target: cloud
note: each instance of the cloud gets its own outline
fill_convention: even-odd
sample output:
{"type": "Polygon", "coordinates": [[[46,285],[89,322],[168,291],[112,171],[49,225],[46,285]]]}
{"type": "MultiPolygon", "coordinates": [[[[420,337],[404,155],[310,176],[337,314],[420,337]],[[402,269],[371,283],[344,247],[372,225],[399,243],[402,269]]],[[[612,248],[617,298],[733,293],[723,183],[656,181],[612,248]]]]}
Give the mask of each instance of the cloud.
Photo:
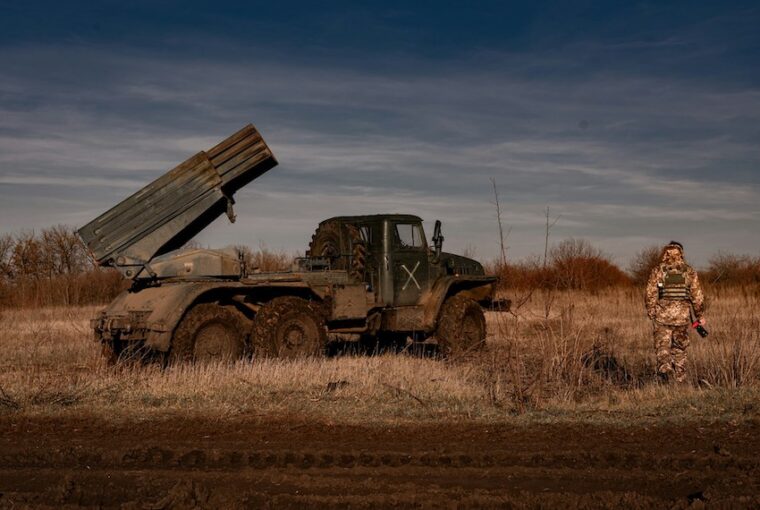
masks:
{"type": "MultiPolygon", "coordinates": [[[[200,236],[207,244],[228,244],[245,235],[288,250],[301,247],[319,220],[331,215],[391,211],[445,219],[451,246],[477,245],[480,256],[493,257],[497,252],[489,177],[496,178],[515,256],[525,255],[541,248],[544,207],[548,204],[563,215],[555,235],[590,237],[622,258],[640,241],[682,233],[685,224],[701,223],[703,228],[685,232],[686,242],[706,231],[739,236],[758,221],[760,193],[756,171],[759,161],[760,91],[660,76],[601,72],[559,80],[535,78],[535,67],[550,66],[553,56],[491,53],[467,61],[417,62],[411,58],[388,68],[319,62],[308,63],[260,58],[257,52],[220,59],[63,46],[5,47],[0,62],[7,71],[0,78],[0,198],[3,202],[3,229],[45,226],[51,217],[64,217],[82,223],[199,150],[206,149],[248,121],[256,122],[282,164],[238,195],[239,223],[230,228],[220,223],[200,236]],[[630,243],[619,243],[621,228],[630,243]],[[9,200],[20,193],[28,200],[9,200]]],[[[757,252],[760,239],[741,245],[757,252]]],[[[697,255],[703,259],[711,251],[708,245],[697,255]]]]}

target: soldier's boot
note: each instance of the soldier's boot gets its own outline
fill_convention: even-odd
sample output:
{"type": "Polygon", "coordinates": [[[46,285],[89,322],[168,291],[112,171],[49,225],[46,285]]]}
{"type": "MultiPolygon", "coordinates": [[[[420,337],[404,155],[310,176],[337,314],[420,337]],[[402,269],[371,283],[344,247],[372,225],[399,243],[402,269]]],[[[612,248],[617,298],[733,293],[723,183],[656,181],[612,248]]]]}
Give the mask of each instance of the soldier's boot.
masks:
{"type": "Polygon", "coordinates": [[[674,380],[675,380],[675,374],[671,367],[668,367],[668,369],[662,369],[666,367],[661,367],[657,373],[657,379],[658,383],[663,384],[668,384],[674,380]]]}

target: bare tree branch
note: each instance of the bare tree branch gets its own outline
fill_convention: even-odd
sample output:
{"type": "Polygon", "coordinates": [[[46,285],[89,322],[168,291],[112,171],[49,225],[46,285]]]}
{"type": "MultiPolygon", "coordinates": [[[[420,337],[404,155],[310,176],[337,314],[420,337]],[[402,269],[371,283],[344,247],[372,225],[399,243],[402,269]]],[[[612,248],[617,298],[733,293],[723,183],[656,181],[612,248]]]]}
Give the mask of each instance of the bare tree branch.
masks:
{"type": "Polygon", "coordinates": [[[506,266],[507,261],[506,256],[508,247],[506,244],[506,240],[511,232],[511,226],[508,230],[505,235],[502,222],[499,196],[495,178],[491,177],[490,180],[491,181],[494,194],[494,204],[495,204],[497,220],[499,232],[500,246],[500,254],[502,267],[506,266]]]}

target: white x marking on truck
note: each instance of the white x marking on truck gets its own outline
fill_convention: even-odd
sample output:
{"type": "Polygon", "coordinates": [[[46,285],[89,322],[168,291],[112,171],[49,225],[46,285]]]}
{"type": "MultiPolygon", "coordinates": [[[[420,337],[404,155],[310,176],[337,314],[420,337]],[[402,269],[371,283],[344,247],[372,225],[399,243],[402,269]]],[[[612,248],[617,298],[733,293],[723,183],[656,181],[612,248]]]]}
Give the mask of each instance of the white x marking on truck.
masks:
{"type": "Polygon", "coordinates": [[[419,260],[411,271],[403,264],[400,266],[408,273],[408,277],[405,283],[402,287],[404,291],[412,280],[417,288],[417,289],[421,289],[419,284],[414,275],[420,264],[420,261],[419,260]]]}

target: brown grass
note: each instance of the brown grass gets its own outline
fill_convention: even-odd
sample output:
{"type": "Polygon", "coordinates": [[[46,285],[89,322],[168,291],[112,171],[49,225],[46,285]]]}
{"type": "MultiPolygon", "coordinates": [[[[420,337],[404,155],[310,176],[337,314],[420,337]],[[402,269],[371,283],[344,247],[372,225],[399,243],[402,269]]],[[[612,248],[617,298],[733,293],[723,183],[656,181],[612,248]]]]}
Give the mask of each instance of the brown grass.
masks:
{"type": "Polygon", "coordinates": [[[512,314],[488,314],[488,347],[482,352],[460,359],[444,361],[407,355],[355,356],[294,361],[260,360],[221,366],[182,366],[163,370],[156,366],[106,367],[89,332],[88,320],[97,309],[91,307],[4,311],[0,317],[0,413],[35,415],[86,413],[113,420],[138,420],[175,413],[222,418],[230,416],[297,416],[344,423],[475,420],[489,422],[578,420],[628,422],[667,419],[720,420],[757,415],[760,377],[760,298],[753,292],[725,292],[711,302],[709,313],[711,335],[705,342],[692,334],[690,382],[681,386],[660,386],[654,381],[652,342],[639,291],[629,288],[590,294],[578,292],[537,292],[524,299],[510,296],[524,304],[512,314]]]}

